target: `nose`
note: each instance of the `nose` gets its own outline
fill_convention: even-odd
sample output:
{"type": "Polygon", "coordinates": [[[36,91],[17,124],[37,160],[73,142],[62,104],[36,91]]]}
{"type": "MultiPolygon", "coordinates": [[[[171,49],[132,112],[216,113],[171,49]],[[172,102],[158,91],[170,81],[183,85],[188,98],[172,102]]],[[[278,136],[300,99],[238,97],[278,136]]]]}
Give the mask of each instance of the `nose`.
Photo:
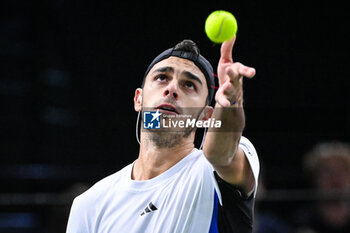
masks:
{"type": "Polygon", "coordinates": [[[176,84],[172,83],[170,83],[166,88],[163,93],[163,96],[166,97],[171,97],[175,99],[176,101],[178,97],[176,84]]]}

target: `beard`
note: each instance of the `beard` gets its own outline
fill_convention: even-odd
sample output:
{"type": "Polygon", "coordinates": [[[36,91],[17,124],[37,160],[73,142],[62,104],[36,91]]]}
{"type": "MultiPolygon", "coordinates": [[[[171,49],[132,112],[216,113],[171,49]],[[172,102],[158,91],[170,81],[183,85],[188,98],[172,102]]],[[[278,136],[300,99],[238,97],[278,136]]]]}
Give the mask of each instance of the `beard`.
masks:
{"type": "Polygon", "coordinates": [[[191,134],[191,132],[195,129],[193,128],[186,128],[186,129],[179,131],[172,131],[168,130],[164,131],[160,131],[150,130],[149,134],[149,138],[156,147],[161,148],[172,148],[179,144],[184,139],[188,138],[191,134]]]}
{"type": "MultiPolygon", "coordinates": [[[[146,138],[153,144],[158,148],[172,148],[179,144],[185,139],[189,137],[196,128],[194,127],[182,127],[184,128],[176,127],[170,127],[168,128],[164,127],[160,129],[143,129],[143,132],[147,134],[146,138]]],[[[203,106],[200,111],[192,109],[190,112],[185,113],[181,111],[181,114],[187,114],[193,116],[195,116],[197,122],[204,108],[203,106]]],[[[179,118],[175,117],[177,118],[170,118],[173,119],[177,120],[182,119],[180,120],[185,120],[185,118],[179,118]]],[[[182,109],[177,106],[171,101],[166,101],[174,104],[178,109],[182,109]]],[[[147,108],[143,108],[143,110],[147,109],[148,110],[147,108]]],[[[154,112],[154,109],[150,109],[153,110],[154,112]]]]}

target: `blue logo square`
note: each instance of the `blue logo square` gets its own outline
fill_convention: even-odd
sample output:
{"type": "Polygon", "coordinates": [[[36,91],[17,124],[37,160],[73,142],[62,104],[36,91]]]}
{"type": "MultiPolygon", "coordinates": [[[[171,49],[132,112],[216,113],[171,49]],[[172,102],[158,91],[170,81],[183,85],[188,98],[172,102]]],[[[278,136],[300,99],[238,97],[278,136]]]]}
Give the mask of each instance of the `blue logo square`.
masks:
{"type": "Polygon", "coordinates": [[[161,113],[158,112],[160,111],[144,111],[143,114],[143,128],[146,129],[160,129],[161,124],[160,123],[160,119],[161,113]]]}

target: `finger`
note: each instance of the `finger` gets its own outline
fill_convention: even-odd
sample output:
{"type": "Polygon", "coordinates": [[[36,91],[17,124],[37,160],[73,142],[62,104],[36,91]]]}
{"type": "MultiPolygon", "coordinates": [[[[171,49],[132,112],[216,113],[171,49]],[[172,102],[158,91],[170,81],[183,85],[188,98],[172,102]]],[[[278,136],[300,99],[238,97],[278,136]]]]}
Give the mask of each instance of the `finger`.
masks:
{"type": "Polygon", "coordinates": [[[221,56],[220,60],[222,60],[224,62],[233,62],[232,56],[232,52],[233,48],[236,38],[236,36],[234,36],[231,40],[227,41],[224,42],[221,46],[221,56]]]}
{"type": "Polygon", "coordinates": [[[229,100],[227,98],[225,94],[226,94],[227,90],[232,84],[228,81],[223,84],[223,85],[218,91],[216,95],[216,100],[221,106],[226,107],[230,106],[231,104],[229,100]]]}
{"type": "Polygon", "coordinates": [[[235,70],[235,67],[228,67],[226,70],[227,75],[229,76],[230,80],[233,84],[233,85],[237,85],[239,81],[239,80],[242,76],[236,71],[238,71],[237,67],[235,70]]]}
{"type": "MultiPolygon", "coordinates": [[[[241,63],[237,62],[236,62],[229,67],[231,69],[232,69],[237,76],[243,76],[245,77],[250,78],[254,77],[256,72],[254,68],[246,66],[241,63]]],[[[227,68],[227,72],[229,71],[227,68]]]]}
{"type": "Polygon", "coordinates": [[[223,85],[221,89],[224,90],[221,92],[225,95],[229,94],[230,92],[230,90],[228,89],[232,88],[232,84],[228,79],[223,85]]]}
{"type": "Polygon", "coordinates": [[[231,104],[229,100],[222,94],[223,95],[219,95],[218,100],[217,102],[223,107],[229,107],[231,104]]]}
{"type": "Polygon", "coordinates": [[[242,65],[239,69],[239,74],[240,74],[245,77],[250,78],[254,77],[256,73],[256,70],[254,68],[242,65]]]}
{"type": "Polygon", "coordinates": [[[231,104],[229,100],[223,96],[222,96],[219,101],[219,104],[223,107],[229,107],[231,104]]]}

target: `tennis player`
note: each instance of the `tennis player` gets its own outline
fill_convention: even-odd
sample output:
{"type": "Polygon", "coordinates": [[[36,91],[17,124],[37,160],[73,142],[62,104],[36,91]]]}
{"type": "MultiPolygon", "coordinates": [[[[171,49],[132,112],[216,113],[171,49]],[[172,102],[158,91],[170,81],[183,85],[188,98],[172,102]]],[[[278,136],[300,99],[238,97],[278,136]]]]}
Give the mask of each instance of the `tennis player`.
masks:
{"type": "MultiPolygon", "coordinates": [[[[76,198],[73,202],[67,227],[67,233],[94,233],[101,232],[124,233],[199,233],[229,232],[244,233],[252,232],[253,220],[253,209],[259,170],[259,161],[253,145],[248,139],[242,136],[245,120],[243,108],[243,77],[252,78],[255,74],[255,69],[232,60],[232,51],[236,37],[222,44],[218,72],[219,86],[216,92],[212,66],[199,52],[197,45],[192,40],[184,40],[172,48],[165,50],[152,61],[147,70],[141,88],[136,89],[134,99],[134,107],[137,112],[142,112],[146,109],[152,109],[152,121],[156,121],[161,114],[175,116],[194,114],[196,119],[204,121],[212,119],[222,122],[219,130],[208,130],[203,145],[203,150],[195,148],[194,143],[196,127],[189,127],[184,130],[178,128],[158,129],[148,129],[143,125],[140,136],[140,146],[138,158],[131,164],[98,182],[87,191],[76,198]],[[209,106],[215,95],[215,107],[209,106]]],[[[144,113],[140,121],[145,122],[144,113]]]]}

